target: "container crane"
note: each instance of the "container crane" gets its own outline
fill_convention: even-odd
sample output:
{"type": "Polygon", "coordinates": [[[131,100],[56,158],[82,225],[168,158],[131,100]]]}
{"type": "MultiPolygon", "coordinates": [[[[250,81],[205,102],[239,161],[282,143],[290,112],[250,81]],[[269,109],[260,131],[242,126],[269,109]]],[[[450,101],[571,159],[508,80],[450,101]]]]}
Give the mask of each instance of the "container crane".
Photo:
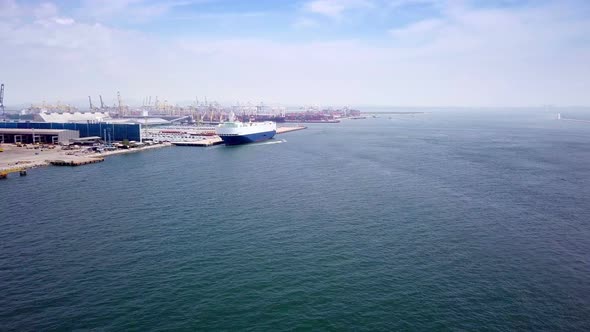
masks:
{"type": "Polygon", "coordinates": [[[91,96],[88,96],[89,104],[89,110],[92,111],[94,110],[93,104],[92,103],[91,96]]]}
{"type": "Polygon", "coordinates": [[[4,101],[4,84],[1,84],[0,87],[0,108],[2,112],[2,118],[6,119],[5,114],[5,109],[3,101],[4,101]]]}
{"type": "Polygon", "coordinates": [[[100,105],[101,110],[104,109],[104,105],[103,100],[101,95],[99,95],[100,103],[101,107],[100,105]]]}
{"type": "Polygon", "coordinates": [[[123,115],[122,109],[122,105],[120,93],[121,92],[117,91],[118,108],[119,113],[119,117],[122,117],[123,115]]]}

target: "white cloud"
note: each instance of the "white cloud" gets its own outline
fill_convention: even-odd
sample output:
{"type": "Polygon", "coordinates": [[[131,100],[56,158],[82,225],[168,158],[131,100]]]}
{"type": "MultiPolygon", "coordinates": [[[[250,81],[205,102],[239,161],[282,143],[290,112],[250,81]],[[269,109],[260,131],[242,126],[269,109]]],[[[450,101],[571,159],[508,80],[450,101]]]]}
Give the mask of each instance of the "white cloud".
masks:
{"type": "Polygon", "coordinates": [[[138,22],[143,22],[164,16],[169,13],[172,9],[199,3],[208,2],[212,0],[168,0],[164,1],[132,0],[83,0],[77,14],[83,17],[104,21],[112,21],[123,18],[127,21],[138,22]]]}
{"type": "Polygon", "coordinates": [[[57,17],[53,20],[55,20],[55,23],[63,25],[71,25],[75,23],[75,20],[71,18],[65,17],[57,17]]]}
{"type": "Polygon", "coordinates": [[[0,17],[12,17],[16,16],[20,14],[20,8],[16,2],[16,0],[0,0],[0,17]]]}
{"type": "Polygon", "coordinates": [[[34,16],[39,19],[56,16],[58,12],[58,8],[55,4],[48,2],[46,2],[34,7],[33,12],[34,16]]]}
{"type": "Polygon", "coordinates": [[[300,17],[293,23],[293,27],[298,28],[310,28],[318,26],[318,22],[310,18],[306,17],[300,17]]]}
{"type": "Polygon", "coordinates": [[[386,2],[386,6],[390,8],[397,8],[412,5],[422,4],[436,6],[440,7],[445,5],[444,4],[448,1],[442,0],[390,0],[386,2]]]}
{"type": "MultiPolygon", "coordinates": [[[[590,83],[590,46],[586,33],[590,28],[590,19],[577,13],[577,8],[551,5],[510,9],[477,9],[461,6],[448,7],[441,18],[414,23],[392,30],[385,41],[369,43],[362,40],[337,40],[318,42],[273,41],[259,38],[239,39],[207,38],[199,36],[183,39],[152,37],[144,33],[112,28],[103,24],[87,24],[82,20],[65,18],[59,11],[42,20],[16,21],[7,20],[0,22],[0,44],[12,52],[0,52],[0,62],[4,64],[1,78],[10,88],[7,103],[78,98],[83,100],[84,96],[102,94],[108,104],[118,89],[126,100],[141,99],[148,94],[172,101],[192,99],[197,95],[225,101],[342,104],[451,105],[495,106],[499,105],[590,104],[587,88],[590,83]]],[[[33,8],[15,7],[22,17],[32,16],[33,8]]]]}
{"type": "Polygon", "coordinates": [[[80,15],[87,15],[95,17],[110,17],[124,12],[129,10],[133,6],[142,4],[145,0],[84,0],[81,4],[80,15]]]}
{"type": "Polygon", "coordinates": [[[326,16],[333,18],[340,18],[345,11],[356,9],[369,8],[373,7],[373,3],[368,0],[312,0],[304,5],[305,10],[309,12],[326,16]]]}
{"type": "Polygon", "coordinates": [[[389,32],[392,36],[398,40],[403,41],[423,41],[426,39],[433,38],[438,35],[438,31],[440,31],[444,26],[445,22],[440,19],[426,19],[421,21],[415,22],[404,27],[400,28],[391,29],[389,32]]]}
{"type": "Polygon", "coordinates": [[[203,12],[182,14],[178,14],[169,19],[178,21],[183,20],[207,20],[220,21],[220,22],[232,20],[243,19],[257,19],[263,17],[268,16],[272,14],[271,12],[261,11],[249,11],[245,12],[203,12]]]}
{"type": "MultiPolygon", "coordinates": [[[[512,105],[553,103],[558,104],[589,104],[590,100],[580,87],[590,81],[585,76],[590,74],[590,45],[584,31],[590,31],[590,20],[576,14],[576,7],[549,6],[496,9],[479,9],[456,5],[447,7],[443,18],[424,20],[410,24],[405,27],[391,30],[392,44],[399,48],[399,54],[403,54],[414,63],[423,63],[428,70],[425,74],[424,83],[440,81],[441,86],[439,99],[462,100],[463,104],[474,103],[492,105],[497,104],[512,105]]],[[[433,89],[426,94],[433,96],[433,89]]]]}

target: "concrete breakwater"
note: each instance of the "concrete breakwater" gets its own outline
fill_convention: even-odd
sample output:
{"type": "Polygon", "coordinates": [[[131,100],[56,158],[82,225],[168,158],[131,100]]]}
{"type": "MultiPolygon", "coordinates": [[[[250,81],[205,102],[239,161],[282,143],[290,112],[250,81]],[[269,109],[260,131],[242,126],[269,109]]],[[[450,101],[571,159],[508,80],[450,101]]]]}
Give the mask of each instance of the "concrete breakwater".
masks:
{"type": "Polygon", "coordinates": [[[281,134],[295,131],[302,130],[306,129],[308,127],[304,126],[290,126],[286,127],[278,127],[277,130],[277,134],[281,134]]]}
{"type": "Polygon", "coordinates": [[[95,157],[93,158],[85,158],[81,160],[72,160],[68,161],[60,160],[55,160],[49,161],[50,164],[56,166],[79,166],[94,163],[103,162],[105,158],[101,157],[95,157]]]}

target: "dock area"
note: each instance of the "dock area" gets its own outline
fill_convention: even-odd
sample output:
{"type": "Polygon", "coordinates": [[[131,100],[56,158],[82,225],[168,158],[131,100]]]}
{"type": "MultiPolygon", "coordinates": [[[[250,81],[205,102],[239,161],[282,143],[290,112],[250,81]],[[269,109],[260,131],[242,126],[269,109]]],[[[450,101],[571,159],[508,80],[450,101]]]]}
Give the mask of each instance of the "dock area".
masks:
{"type": "MultiPolygon", "coordinates": [[[[194,147],[207,147],[216,145],[223,144],[223,140],[218,136],[213,136],[213,137],[202,139],[186,139],[182,141],[171,142],[171,144],[175,146],[194,147]]],[[[304,126],[287,126],[285,127],[277,127],[277,135],[300,130],[308,128],[304,126]]]]}
{"type": "Polygon", "coordinates": [[[56,166],[78,166],[95,163],[101,162],[105,161],[103,157],[92,157],[90,158],[83,158],[76,160],[67,160],[69,161],[61,160],[55,160],[49,161],[50,164],[56,166]]]}
{"type": "Polygon", "coordinates": [[[26,176],[27,174],[27,172],[25,168],[19,167],[14,167],[12,168],[8,168],[0,170],[0,179],[6,179],[8,175],[8,174],[17,172],[21,175],[19,176],[26,176]]]}
{"type": "MultiPolygon", "coordinates": [[[[73,149],[55,145],[41,145],[31,144],[27,145],[13,144],[2,144],[0,151],[0,179],[6,179],[10,173],[17,173],[24,177],[27,173],[26,170],[31,168],[50,165],[61,166],[78,166],[96,163],[104,161],[107,156],[120,154],[131,153],[173,145],[178,146],[207,147],[223,144],[223,140],[217,136],[201,136],[201,139],[189,139],[173,142],[167,142],[139,147],[102,151],[98,152],[92,151],[88,147],[73,149]]],[[[285,126],[277,128],[277,135],[300,130],[306,129],[306,126],[285,126]]]]}
{"type": "Polygon", "coordinates": [[[307,127],[305,126],[290,126],[288,127],[277,127],[277,134],[281,134],[290,132],[302,130],[307,129],[307,127]]]}
{"type": "Polygon", "coordinates": [[[55,146],[48,148],[44,148],[31,145],[26,147],[13,144],[2,144],[2,152],[0,152],[0,178],[6,178],[11,173],[18,173],[22,176],[26,175],[26,170],[32,168],[51,165],[64,166],[75,166],[91,164],[103,161],[105,157],[113,155],[132,153],[170,146],[169,143],[158,144],[135,148],[124,149],[120,149],[112,151],[92,152],[87,149],[79,149],[75,150],[62,148],[61,146],[55,146]]]}
{"type": "Polygon", "coordinates": [[[217,136],[211,138],[199,140],[189,141],[171,142],[172,145],[179,146],[190,146],[205,147],[222,144],[223,140],[217,136]]]}

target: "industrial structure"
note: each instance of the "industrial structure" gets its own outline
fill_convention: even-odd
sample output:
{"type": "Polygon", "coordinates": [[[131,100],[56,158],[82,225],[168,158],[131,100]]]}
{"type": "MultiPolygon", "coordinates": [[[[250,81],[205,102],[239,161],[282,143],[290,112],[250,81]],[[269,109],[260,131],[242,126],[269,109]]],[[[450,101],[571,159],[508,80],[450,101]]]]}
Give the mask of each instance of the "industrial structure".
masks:
{"type": "Polygon", "coordinates": [[[90,122],[92,123],[103,122],[111,120],[110,114],[107,112],[40,112],[34,116],[34,120],[40,122],[67,123],[83,123],[90,122]]]}
{"type": "MultiPolygon", "coordinates": [[[[104,138],[104,140],[121,141],[125,140],[141,142],[142,140],[142,132],[140,124],[101,123],[61,123],[27,122],[0,122],[0,130],[5,129],[34,129],[35,131],[43,129],[56,130],[70,130],[78,132],[80,134],[76,138],[81,137],[98,136],[104,138]]],[[[51,144],[51,141],[46,142],[51,144]]]]}
{"type": "Polygon", "coordinates": [[[154,125],[161,125],[170,124],[170,121],[161,118],[153,117],[131,117],[131,116],[122,118],[118,117],[112,117],[113,114],[106,111],[78,112],[80,111],[72,112],[53,112],[41,111],[33,115],[33,121],[37,122],[58,123],[98,123],[100,122],[112,124],[131,124],[154,125]]]}
{"type": "Polygon", "coordinates": [[[2,118],[5,119],[6,117],[4,103],[4,84],[0,84],[0,111],[2,115],[2,118]]]}
{"type": "Polygon", "coordinates": [[[59,129],[36,129],[32,128],[28,129],[0,128],[0,143],[12,143],[19,144],[17,143],[33,144],[37,143],[42,144],[69,144],[71,140],[79,138],[79,132],[75,130],[59,129]]]}

